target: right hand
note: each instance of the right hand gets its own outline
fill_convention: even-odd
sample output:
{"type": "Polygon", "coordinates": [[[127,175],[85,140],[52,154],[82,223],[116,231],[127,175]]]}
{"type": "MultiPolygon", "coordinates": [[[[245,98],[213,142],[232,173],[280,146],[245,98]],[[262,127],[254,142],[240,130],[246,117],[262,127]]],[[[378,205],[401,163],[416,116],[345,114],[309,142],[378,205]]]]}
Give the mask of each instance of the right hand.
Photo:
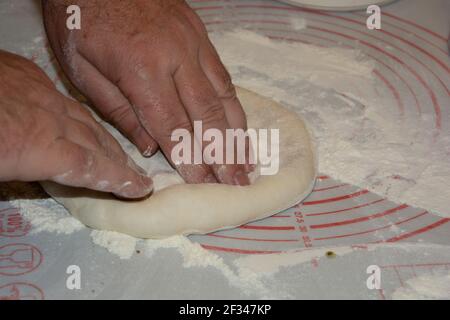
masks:
{"type": "Polygon", "coordinates": [[[118,196],[126,198],[142,198],[152,191],[152,180],[124,152],[118,143],[92,116],[81,104],[62,95],[39,67],[30,61],[17,55],[0,50],[0,181],[9,181],[14,180],[25,181],[48,180],[71,186],[82,187],[105,192],[111,192],[118,196]]]}
{"type": "MultiPolygon", "coordinates": [[[[233,185],[246,185],[250,183],[247,175],[251,170],[251,166],[235,163],[213,163],[208,166],[205,155],[202,164],[194,164],[191,152],[191,163],[175,164],[171,156],[176,143],[171,138],[173,131],[181,128],[187,130],[192,141],[202,142],[205,149],[209,142],[194,134],[194,121],[202,121],[203,130],[218,129],[225,138],[227,129],[247,129],[246,117],[228,73],[209,39],[205,26],[191,7],[183,0],[52,0],[43,2],[44,20],[49,41],[58,60],[69,79],[92,103],[100,114],[115,126],[137,146],[144,156],[150,156],[159,148],[187,183],[211,183],[218,182],[233,185]],[[68,4],[80,5],[82,13],[82,29],[70,31],[66,26],[68,4]]],[[[222,154],[227,155],[225,147],[222,154]]]]}

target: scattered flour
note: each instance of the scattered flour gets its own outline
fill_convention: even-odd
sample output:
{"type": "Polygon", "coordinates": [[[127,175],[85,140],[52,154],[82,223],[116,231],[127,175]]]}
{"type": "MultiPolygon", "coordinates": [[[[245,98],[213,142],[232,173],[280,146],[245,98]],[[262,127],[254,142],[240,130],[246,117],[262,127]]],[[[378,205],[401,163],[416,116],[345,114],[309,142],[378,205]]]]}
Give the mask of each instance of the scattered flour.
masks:
{"type": "Polygon", "coordinates": [[[446,299],[450,299],[450,273],[446,275],[425,275],[413,278],[406,281],[403,287],[397,289],[392,295],[392,300],[425,300],[446,299]]]}
{"type": "MultiPolygon", "coordinates": [[[[290,43],[271,39],[252,31],[239,29],[225,32],[211,31],[211,39],[232,76],[236,84],[261,93],[283,104],[294,111],[302,114],[308,121],[316,136],[318,143],[320,171],[337,179],[368,189],[393,201],[407,203],[413,206],[425,208],[443,216],[450,216],[450,161],[450,133],[447,126],[438,136],[434,128],[434,118],[426,113],[419,117],[412,101],[407,101],[402,111],[397,106],[395,98],[382,81],[373,75],[374,61],[357,50],[341,48],[325,48],[299,43],[290,43]]],[[[409,96],[403,83],[395,82],[395,86],[409,96]]]]}
{"type": "Polygon", "coordinates": [[[184,236],[176,236],[161,240],[145,240],[145,252],[148,257],[152,257],[156,250],[172,248],[177,250],[183,259],[183,267],[189,268],[196,267],[212,267],[220,271],[229,282],[233,286],[241,289],[243,293],[249,295],[256,294],[262,297],[268,297],[274,294],[276,294],[268,289],[264,283],[264,281],[259,274],[253,274],[246,277],[243,277],[223,260],[223,258],[212,252],[201,247],[198,243],[194,243],[184,236]]]}
{"type": "Polygon", "coordinates": [[[189,268],[196,267],[211,267],[219,270],[224,277],[228,280],[229,284],[240,289],[244,294],[257,296],[264,299],[281,299],[292,298],[289,294],[277,288],[270,280],[273,280],[273,275],[277,273],[283,268],[308,263],[313,259],[318,259],[325,258],[327,251],[332,250],[338,256],[342,256],[346,254],[354,252],[356,249],[349,247],[323,248],[317,249],[307,249],[299,251],[290,251],[279,254],[271,254],[251,255],[237,258],[227,263],[224,258],[194,242],[183,236],[176,236],[161,240],[145,240],[145,252],[148,257],[152,257],[157,250],[164,249],[175,249],[181,256],[183,260],[183,267],[189,268]]]}
{"type": "Polygon", "coordinates": [[[249,255],[235,260],[234,263],[238,268],[241,275],[246,276],[255,274],[260,275],[264,275],[266,276],[275,274],[280,271],[280,268],[298,265],[318,258],[325,257],[325,253],[328,251],[332,251],[336,256],[340,256],[356,251],[352,248],[348,246],[346,247],[327,248],[311,249],[307,249],[299,251],[285,252],[279,254],[261,255],[249,255]]]}
{"type": "Polygon", "coordinates": [[[92,241],[96,244],[105,248],[111,253],[117,255],[121,259],[130,259],[135,251],[136,246],[138,239],[125,234],[123,234],[111,231],[99,230],[92,230],[91,235],[92,241]]]}
{"type": "Polygon", "coordinates": [[[32,233],[49,232],[59,234],[69,234],[81,230],[85,227],[80,221],[71,216],[65,208],[52,199],[40,199],[26,200],[20,199],[22,200],[15,200],[11,201],[11,205],[20,209],[23,218],[30,222],[32,226],[32,233]]]}
{"type": "Polygon", "coordinates": [[[297,17],[291,17],[290,19],[290,23],[292,28],[297,31],[300,30],[305,29],[307,26],[307,22],[305,19],[297,17]]]}

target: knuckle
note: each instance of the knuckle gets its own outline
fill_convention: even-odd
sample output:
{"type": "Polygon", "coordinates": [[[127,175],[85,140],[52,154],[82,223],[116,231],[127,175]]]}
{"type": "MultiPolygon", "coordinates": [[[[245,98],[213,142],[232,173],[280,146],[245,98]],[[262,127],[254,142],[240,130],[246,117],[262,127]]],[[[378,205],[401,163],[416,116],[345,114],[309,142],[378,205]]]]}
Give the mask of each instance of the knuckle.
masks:
{"type": "Polygon", "coordinates": [[[178,128],[187,128],[190,132],[190,123],[183,113],[176,110],[172,107],[168,107],[167,103],[164,103],[161,98],[150,93],[146,103],[141,105],[134,105],[130,110],[135,113],[137,120],[134,124],[132,120],[131,122],[123,123],[126,127],[121,126],[123,130],[127,130],[128,133],[134,136],[138,136],[142,129],[150,134],[158,143],[171,135],[172,131],[178,128]]]}
{"type": "Polygon", "coordinates": [[[184,129],[191,133],[193,132],[192,127],[190,122],[189,119],[181,118],[177,117],[177,118],[174,117],[167,121],[166,124],[162,127],[161,134],[157,136],[159,136],[159,138],[170,138],[174,130],[179,129],[184,129]]]}
{"type": "Polygon", "coordinates": [[[237,98],[236,90],[235,87],[232,82],[231,78],[227,71],[225,70],[220,74],[221,78],[221,84],[222,84],[219,90],[218,94],[221,99],[233,100],[237,98]]]}
{"type": "Polygon", "coordinates": [[[109,112],[105,114],[105,120],[114,124],[118,126],[121,126],[125,120],[129,115],[130,112],[132,111],[130,106],[129,105],[125,103],[114,108],[109,112]]]}
{"type": "MultiPolygon", "coordinates": [[[[117,62],[117,67],[112,78],[115,85],[120,88],[126,88],[134,84],[136,80],[143,81],[141,80],[147,81],[150,79],[151,65],[150,66],[145,62],[150,60],[148,59],[155,60],[153,53],[147,48],[143,45],[139,44],[137,45],[133,45],[132,48],[131,53],[117,54],[121,57],[116,58],[117,62]]],[[[146,46],[148,47],[148,43],[146,46]]],[[[159,66],[159,60],[158,63],[159,66]]]]}
{"type": "Polygon", "coordinates": [[[183,114],[182,115],[178,115],[172,112],[164,111],[162,113],[158,114],[153,123],[147,125],[148,130],[157,143],[160,144],[170,140],[173,133],[176,129],[184,129],[192,134],[193,130],[192,126],[188,117],[183,114]]]}
{"type": "Polygon", "coordinates": [[[201,119],[204,123],[205,124],[212,124],[221,122],[225,121],[226,117],[225,112],[223,106],[219,100],[215,99],[214,100],[204,106],[200,115],[201,119]]]}
{"type": "Polygon", "coordinates": [[[98,167],[96,159],[93,153],[88,151],[84,152],[80,152],[78,155],[78,161],[80,169],[82,174],[84,174],[84,178],[88,179],[89,181],[92,176],[97,170],[97,166],[98,167]]]}
{"type": "Polygon", "coordinates": [[[86,141],[88,145],[90,145],[96,150],[98,150],[102,148],[104,142],[98,134],[97,132],[96,132],[88,126],[84,124],[81,125],[81,130],[83,133],[83,137],[86,141]]]}

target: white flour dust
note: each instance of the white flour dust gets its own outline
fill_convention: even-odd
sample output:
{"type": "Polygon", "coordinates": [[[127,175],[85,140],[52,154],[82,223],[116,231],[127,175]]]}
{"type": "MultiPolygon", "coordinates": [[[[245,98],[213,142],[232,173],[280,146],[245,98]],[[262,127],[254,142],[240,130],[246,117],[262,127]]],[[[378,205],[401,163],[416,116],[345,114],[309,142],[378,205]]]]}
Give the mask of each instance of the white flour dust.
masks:
{"type": "Polygon", "coordinates": [[[138,239],[125,234],[115,232],[111,231],[99,230],[92,230],[91,235],[92,241],[96,244],[107,249],[111,253],[117,255],[121,259],[130,259],[135,251],[136,246],[138,239]]]}
{"type": "Polygon", "coordinates": [[[294,298],[286,292],[282,288],[278,288],[273,276],[284,268],[298,265],[309,262],[314,259],[318,260],[326,257],[326,252],[332,250],[336,256],[341,256],[356,251],[350,247],[324,248],[287,252],[279,254],[273,254],[251,255],[237,258],[228,262],[222,257],[212,251],[204,249],[200,244],[192,242],[187,238],[183,236],[176,236],[161,240],[146,240],[144,248],[145,252],[148,257],[152,257],[157,250],[166,249],[174,249],[180,254],[183,260],[183,267],[188,268],[199,267],[206,268],[210,267],[220,271],[222,275],[226,278],[230,285],[240,289],[244,294],[256,296],[263,299],[283,299],[294,298]]]}
{"type": "Polygon", "coordinates": [[[410,116],[402,120],[394,98],[388,90],[372,72],[376,64],[356,49],[325,48],[299,43],[289,43],[270,39],[247,30],[236,30],[223,33],[219,32],[210,33],[212,40],[236,84],[260,93],[273,99],[301,114],[307,119],[317,138],[319,155],[319,171],[332,177],[370,190],[394,201],[428,209],[444,216],[450,216],[450,160],[450,132],[443,132],[436,139],[432,116],[424,115],[420,118],[410,116]]]}
{"type": "Polygon", "coordinates": [[[176,236],[161,240],[145,240],[145,252],[148,257],[152,257],[156,250],[165,249],[175,249],[182,256],[183,262],[183,267],[187,268],[198,267],[206,268],[211,267],[219,270],[229,283],[231,285],[240,289],[245,294],[249,295],[256,294],[259,296],[268,298],[273,292],[267,288],[261,275],[255,274],[244,277],[223,260],[223,258],[212,252],[203,248],[197,243],[192,242],[187,238],[183,236],[176,236]]]}
{"type": "Polygon", "coordinates": [[[234,261],[234,263],[238,268],[240,274],[244,277],[256,274],[268,276],[278,273],[282,267],[289,267],[301,264],[325,256],[326,251],[333,252],[333,256],[341,256],[355,251],[351,247],[347,246],[348,247],[338,247],[330,249],[325,248],[313,249],[307,249],[300,251],[285,252],[277,254],[263,255],[250,255],[239,258],[234,261]]]}
{"type": "Polygon", "coordinates": [[[25,220],[29,221],[32,226],[32,233],[47,232],[59,234],[65,234],[67,235],[85,228],[85,226],[78,220],[71,216],[65,208],[52,199],[15,200],[10,202],[12,206],[20,209],[21,214],[25,220]]]}

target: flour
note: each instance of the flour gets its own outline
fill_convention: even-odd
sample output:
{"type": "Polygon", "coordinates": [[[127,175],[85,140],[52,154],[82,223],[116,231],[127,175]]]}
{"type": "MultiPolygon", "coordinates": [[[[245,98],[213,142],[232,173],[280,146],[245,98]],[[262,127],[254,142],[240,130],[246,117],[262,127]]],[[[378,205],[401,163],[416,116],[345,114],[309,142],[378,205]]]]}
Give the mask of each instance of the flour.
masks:
{"type": "MultiPolygon", "coordinates": [[[[212,251],[204,249],[201,245],[190,241],[186,236],[176,236],[162,240],[144,240],[144,251],[147,257],[151,259],[158,250],[175,250],[182,258],[182,266],[186,268],[213,268],[221,272],[231,286],[238,288],[245,294],[264,299],[288,299],[293,297],[283,287],[277,286],[276,275],[286,270],[314,261],[319,264],[321,260],[334,259],[340,259],[344,257],[348,260],[350,255],[360,251],[369,252],[375,252],[379,250],[400,250],[404,252],[433,252],[433,250],[447,250],[447,246],[424,244],[411,244],[407,243],[397,244],[376,244],[368,245],[363,248],[344,246],[339,247],[315,248],[289,251],[278,254],[238,255],[230,260],[226,259],[232,256],[220,256],[212,251]],[[329,257],[328,252],[332,252],[332,258],[329,257]]],[[[440,278],[443,284],[435,286],[438,279],[433,280],[427,285],[428,278],[424,276],[422,280],[407,282],[412,291],[397,290],[393,297],[404,298],[409,296],[444,298],[444,292],[448,292],[449,278],[440,278]],[[418,291],[421,295],[417,296],[418,291]]]]}
{"type": "Polygon", "coordinates": [[[450,273],[446,274],[434,275],[425,275],[413,278],[406,281],[403,287],[398,288],[392,295],[392,300],[421,300],[450,299],[450,273]]]}
{"type": "Polygon", "coordinates": [[[319,259],[325,257],[328,251],[333,252],[333,255],[340,256],[356,251],[348,246],[346,247],[338,247],[330,249],[325,248],[313,249],[307,249],[299,251],[285,252],[279,254],[261,255],[251,255],[236,259],[233,264],[238,267],[239,272],[242,276],[246,276],[256,274],[266,276],[276,274],[283,267],[288,267],[298,265],[307,262],[309,262],[314,259],[319,259]]]}
{"type": "Polygon", "coordinates": [[[92,230],[91,235],[92,241],[96,244],[107,249],[111,253],[118,256],[121,259],[130,259],[135,251],[138,239],[127,235],[111,231],[101,230],[92,230]]]}
{"type": "Polygon", "coordinates": [[[337,48],[325,48],[299,43],[290,43],[273,40],[248,30],[236,30],[227,32],[211,32],[211,38],[236,84],[261,93],[283,104],[292,110],[301,114],[307,119],[318,140],[319,168],[322,173],[369,190],[392,200],[428,209],[441,216],[450,216],[449,208],[450,202],[450,132],[442,132],[437,138],[433,126],[433,118],[425,114],[420,118],[398,109],[392,93],[372,73],[377,64],[358,50],[337,48]]]}
{"type": "Polygon", "coordinates": [[[32,226],[32,233],[48,232],[58,234],[63,234],[67,235],[85,228],[85,226],[79,221],[70,215],[65,208],[52,199],[42,199],[24,200],[14,200],[10,202],[13,207],[19,208],[22,216],[25,220],[29,221],[32,226]]]}
{"type": "Polygon", "coordinates": [[[297,17],[291,17],[290,19],[290,23],[292,28],[297,31],[307,28],[307,22],[305,19],[297,17]]]}
{"type": "Polygon", "coordinates": [[[256,295],[268,298],[275,295],[276,297],[276,292],[271,292],[262,279],[262,275],[254,274],[245,277],[241,275],[225,262],[223,258],[212,252],[203,248],[197,243],[192,242],[187,238],[183,236],[176,236],[161,240],[145,240],[145,252],[148,257],[152,257],[157,250],[164,249],[176,249],[183,259],[183,267],[187,268],[200,267],[204,268],[211,267],[219,270],[232,286],[239,288],[244,294],[251,295],[256,295]]]}
{"type": "Polygon", "coordinates": [[[299,251],[289,251],[278,254],[268,254],[241,256],[231,261],[226,262],[224,258],[209,250],[204,249],[200,244],[192,242],[187,238],[183,236],[176,236],[162,240],[145,240],[145,244],[144,248],[147,257],[151,258],[157,250],[166,249],[174,249],[180,254],[183,260],[183,267],[188,268],[192,268],[197,267],[206,268],[210,267],[220,271],[222,275],[226,278],[230,285],[239,288],[245,295],[255,295],[263,299],[286,299],[292,297],[276,285],[273,276],[285,268],[300,265],[304,263],[309,263],[313,260],[327,259],[326,252],[331,251],[338,257],[354,252],[358,250],[350,247],[323,248],[317,249],[307,249],[299,251]]]}
{"type": "Polygon", "coordinates": [[[5,182],[0,184],[0,201],[9,201],[11,207],[18,208],[23,218],[32,225],[31,233],[35,233],[46,232],[58,234],[63,234],[67,235],[85,228],[83,224],[72,216],[64,207],[51,198],[41,189],[39,185],[35,183],[17,182],[5,182]]]}
{"type": "MultiPolygon", "coordinates": [[[[75,218],[60,204],[50,198],[41,199],[23,200],[24,199],[10,201],[12,206],[19,208],[22,216],[25,220],[29,221],[32,226],[32,233],[48,232],[49,233],[68,235],[86,228],[80,221],[75,218]]],[[[117,256],[121,259],[130,259],[135,251],[136,245],[139,239],[123,234],[117,232],[93,230],[91,236],[93,243],[105,248],[111,253],[117,256]]]]}

